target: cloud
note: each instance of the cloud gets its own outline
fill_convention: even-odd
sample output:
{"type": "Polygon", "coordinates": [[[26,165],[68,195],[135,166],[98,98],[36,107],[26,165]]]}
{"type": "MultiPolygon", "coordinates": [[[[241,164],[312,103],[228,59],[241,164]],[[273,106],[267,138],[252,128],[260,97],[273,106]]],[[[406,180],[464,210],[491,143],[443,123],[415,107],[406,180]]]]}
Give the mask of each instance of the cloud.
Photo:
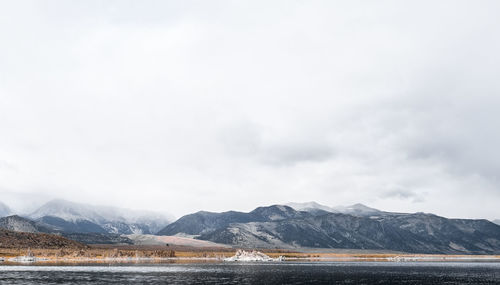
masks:
{"type": "Polygon", "coordinates": [[[250,210],[255,206],[295,200],[314,201],[330,205],[364,203],[386,210],[431,212],[456,217],[498,217],[500,161],[496,147],[500,144],[499,90],[497,76],[500,63],[498,4],[495,0],[478,2],[454,1],[402,3],[395,1],[381,3],[347,2],[182,2],[149,1],[141,4],[130,2],[69,1],[48,3],[11,1],[0,4],[0,31],[3,43],[0,47],[0,188],[10,191],[125,207],[167,210],[179,216],[196,210],[250,210]],[[15,172],[1,160],[16,167],[15,172]]]}
{"type": "Polygon", "coordinates": [[[271,136],[265,133],[264,127],[260,127],[256,124],[247,121],[243,121],[239,123],[223,129],[220,132],[219,138],[225,151],[230,155],[239,155],[263,164],[280,167],[285,166],[292,166],[298,163],[307,162],[319,162],[331,159],[333,152],[332,147],[321,137],[300,132],[299,134],[286,134],[282,136],[271,136]]]}
{"type": "Polygon", "coordinates": [[[393,198],[403,200],[410,200],[414,203],[420,203],[425,202],[425,200],[422,195],[420,195],[410,190],[399,189],[395,189],[384,193],[381,196],[381,198],[393,198]]]}

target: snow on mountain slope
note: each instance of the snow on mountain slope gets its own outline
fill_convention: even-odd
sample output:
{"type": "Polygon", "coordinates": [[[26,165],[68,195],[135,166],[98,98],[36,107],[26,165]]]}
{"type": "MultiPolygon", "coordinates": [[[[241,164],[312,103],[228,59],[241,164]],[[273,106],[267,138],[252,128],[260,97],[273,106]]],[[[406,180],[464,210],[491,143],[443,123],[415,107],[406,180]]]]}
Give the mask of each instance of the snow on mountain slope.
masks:
{"type": "Polygon", "coordinates": [[[338,211],[334,209],[334,208],[317,203],[317,202],[312,201],[310,202],[306,202],[302,203],[292,202],[285,204],[288,206],[298,211],[304,211],[321,210],[334,213],[338,211]]]}
{"type": "Polygon", "coordinates": [[[46,216],[58,217],[66,221],[74,222],[80,220],[87,220],[96,222],[100,222],[104,220],[104,217],[101,217],[94,208],[88,205],[81,204],[63,200],[58,199],[47,202],[28,216],[33,219],[37,219],[46,216]]]}
{"type": "Polygon", "coordinates": [[[357,216],[366,216],[377,215],[385,212],[383,212],[373,208],[371,208],[360,203],[348,206],[341,206],[331,207],[323,205],[313,201],[309,202],[303,203],[291,203],[285,204],[299,211],[316,212],[319,210],[328,212],[333,213],[340,213],[352,215],[357,216]]]}
{"type": "Polygon", "coordinates": [[[303,211],[297,211],[288,206],[278,205],[271,205],[273,206],[259,207],[248,213],[232,211],[217,213],[206,212],[202,211],[184,216],[180,218],[176,221],[170,224],[160,231],[159,230],[158,235],[175,235],[179,234],[198,235],[213,231],[220,228],[223,228],[232,223],[236,223],[259,222],[284,220],[294,218],[301,218],[311,216],[311,214],[303,211]]]}
{"type": "Polygon", "coordinates": [[[349,206],[338,206],[333,208],[336,212],[340,213],[353,215],[356,216],[366,216],[375,215],[383,213],[382,211],[372,208],[369,207],[359,203],[349,206]]]}
{"type": "Polygon", "coordinates": [[[330,213],[324,215],[275,221],[240,223],[231,223],[225,227],[199,235],[199,239],[241,247],[257,248],[292,248],[297,247],[359,249],[386,250],[419,253],[474,254],[500,254],[500,226],[485,220],[455,219],[449,219],[431,214],[418,213],[410,214],[391,214],[376,216],[359,216],[337,213],[330,213]]]}
{"type": "Polygon", "coordinates": [[[48,232],[48,229],[45,229],[35,222],[21,217],[16,215],[11,215],[13,216],[9,216],[1,218],[0,219],[0,228],[6,229],[11,231],[20,232],[29,232],[33,233],[40,232],[48,232]]]}
{"type": "MultiPolygon", "coordinates": [[[[75,225],[79,224],[83,221],[89,222],[96,225],[109,233],[118,233],[122,234],[143,233],[147,234],[156,232],[168,224],[170,220],[162,214],[146,211],[140,211],[130,210],[112,207],[99,206],[95,206],[58,199],[47,202],[28,216],[34,220],[41,219],[47,222],[45,217],[55,217],[71,223],[75,225]]],[[[92,224],[86,223],[87,228],[81,230],[83,232],[89,232],[88,228],[92,224]]],[[[71,231],[74,232],[78,230],[78,227],[73,226],[71,231]]]]}

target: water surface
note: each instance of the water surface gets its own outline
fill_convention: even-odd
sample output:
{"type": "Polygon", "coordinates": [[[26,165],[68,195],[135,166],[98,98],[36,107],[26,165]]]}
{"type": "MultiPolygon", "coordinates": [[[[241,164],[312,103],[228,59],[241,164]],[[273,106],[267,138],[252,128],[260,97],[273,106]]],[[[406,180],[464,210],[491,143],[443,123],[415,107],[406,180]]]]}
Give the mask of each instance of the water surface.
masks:
{"type": "Polygon", "coordinates": [[[104,265],[89,264],[76,266],[72,265],[0,265],[0,284],[7,284],[500,284],[500,263],[460,262],[406,262],[402,263],[382,262],[283,262],[281,263],[246,263],[149,264],[114,264],[104,265]]]}

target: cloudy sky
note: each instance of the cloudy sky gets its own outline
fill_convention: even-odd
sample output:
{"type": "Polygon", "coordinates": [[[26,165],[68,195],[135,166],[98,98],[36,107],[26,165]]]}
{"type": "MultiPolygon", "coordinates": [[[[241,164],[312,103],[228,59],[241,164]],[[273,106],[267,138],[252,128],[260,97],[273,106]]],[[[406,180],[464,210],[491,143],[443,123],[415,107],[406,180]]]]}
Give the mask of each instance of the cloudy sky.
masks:
{"type": "Polygon", "coordinates": [[[177,216],[199,210],[250,210],[258,206],[278,203],[314,201],[331,206],[360,202],[383,210],[431,212],[449,217],[500,218],[500,24],[499,1],[249,1],[0,1],[0,201],[25,211],[54,197],[87,203],[163,211],[177,216]]]}

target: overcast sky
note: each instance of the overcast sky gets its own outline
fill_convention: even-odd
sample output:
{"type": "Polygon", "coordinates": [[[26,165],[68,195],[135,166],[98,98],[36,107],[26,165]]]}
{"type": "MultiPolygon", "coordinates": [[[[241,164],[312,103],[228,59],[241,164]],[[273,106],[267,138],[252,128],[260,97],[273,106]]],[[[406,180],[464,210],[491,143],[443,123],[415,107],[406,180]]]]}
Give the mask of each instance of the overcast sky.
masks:
{"type": "Polygon", "coordinates": [[[330,206],[361,203],[384,210],[431,212],[449,217],[500,218],[500,2],[491,1],[248,1],[0,1],[0,200],[24,212],[54,197],[78,202],[163,211],[179,216],[196,211],[250,210],[258,206],[278,203],[315,201],[330,206]]]}

